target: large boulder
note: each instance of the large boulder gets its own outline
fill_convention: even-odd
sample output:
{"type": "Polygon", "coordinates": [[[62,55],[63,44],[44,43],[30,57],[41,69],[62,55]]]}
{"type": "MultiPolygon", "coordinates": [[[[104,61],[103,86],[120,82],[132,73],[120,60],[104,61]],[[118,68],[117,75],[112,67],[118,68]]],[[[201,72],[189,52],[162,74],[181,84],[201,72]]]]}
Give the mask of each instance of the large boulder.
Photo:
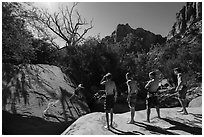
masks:
{"type": "Polygon", "coordinates": [[[130,119],[130,112],[125,113],[121,114],[114,114],[113,117],[113,126],[114,127],[109,130],[103,127],[106,125],[106,118],[105,113],[97,112],[86,115],[78,119],[61,134],[64,135],[201,135],[202,133],[202,112],[201,108],[187,108],[189,113],[189,115],[184,115],[181,113],[177,112],[178,108],[165,108],[160,110],[161,112],[161,119],[157,118],[157,115],[155,110],[151,111],[150,122],[150,123],[146,122],[146,110],[138,111],[136,112],[135,119],[136,122],[133,124],[127,124],[130,119]]]}
{"type": "Polygon", "coordinates": [[[3,68],[2,91],[2,100],[3,98],[2,107],[3,111],[8,112],[12,114],[17,114],[21,115],[25,117],[36,117],[41,118],[47,121],[54,122],[65,122],[69,121],[74,120],[87,113],[90,111],[88,106],[86,103],[85,99],[81,99],[74,95],[74,91],[76,86],[72,83],[71,79],[64,74],[59,67],[47,65],[40,64],[34,65],[29,64],[25,65],[21,65],[15,66],[16,65],[3,64],[3,68]]]}
{"type": "Polygon", "coordinates": [[[200,96],[194,99],[189,103],[189,107],[202,107],[202,96],[200,96]]]}

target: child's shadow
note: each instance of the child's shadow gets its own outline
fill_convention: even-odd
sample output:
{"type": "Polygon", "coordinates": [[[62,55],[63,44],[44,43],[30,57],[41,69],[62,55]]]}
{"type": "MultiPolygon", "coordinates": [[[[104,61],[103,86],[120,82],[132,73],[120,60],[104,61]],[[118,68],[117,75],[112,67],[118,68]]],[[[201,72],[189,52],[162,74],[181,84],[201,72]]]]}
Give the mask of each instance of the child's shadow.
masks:
{"type": "Polygon", "coordinates": [[[194,124],[194,120],[192,123],[181,123],[177,121],[172,120],[174,119],[168,118],[164,118],[162,119],[168,122],[173,125],[175,126],[168,128],[168,130],[181,130],[189,133],[195,135],[202,135],[202,128],[200,127],[194,127],[196,126],[193,127],[186,124],[188,124],[194,125],[193,122],[194,124]]]}
{"type": "Polygon", "coordinates": [[[118,135],[146,135],[138,131],[131,131],[133,132],[127,131],[123,131],[115,128],[115,127],[111,127],[114,129],[110,129],[111,132],[118,135]]]}
{"type": "Polygon", "coordinates": [[[159,134],[174,135],[180,135],[178,134],[173,132],[167,131],[167,130],[160,127],[154,126],[147,124],[139,122],[137,122],[133,123],[137,126],[139,126],[143,128],[144,128],[149,131],[153,134],[159,134]]]}

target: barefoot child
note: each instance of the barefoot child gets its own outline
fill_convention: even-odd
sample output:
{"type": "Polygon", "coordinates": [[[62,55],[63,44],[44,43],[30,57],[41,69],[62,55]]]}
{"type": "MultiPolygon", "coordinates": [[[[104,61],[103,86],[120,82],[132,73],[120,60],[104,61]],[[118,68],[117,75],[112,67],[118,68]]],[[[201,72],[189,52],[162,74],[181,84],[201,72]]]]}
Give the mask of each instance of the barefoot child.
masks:
{"type": "Polygon", "coordinates": [[[160,113],[158,100],[157,96],[157,92],[159,87],[159,80],[156,76],[156,72],[150,72],[149,74],[150,82],[149,80],[145,87],[148,90],[147,95],[147,122],[150,122],[150,119],[151,107],[154,107],[155,105],[157,113],[159,118],[160,118],[160,113]]]}
{"type": "Polygon", "coordinates": [[[100,83],[100,84],[105,85],[106,98],[104,102],[104,108],[106,113],[106,117],[107,125],[108,126],[104,127],[108,129],[113,126],[112,121],[113,123],[113,110],[114,104],[117,98],[117,92],[115,82],[111,80],[112,78],[112,77],[111,73],[107,73],[102,79],[100,83]],[[110,114],[110,119],[111,117],[110,126],[109,125],[109,112],[110,114]]]}
{"type": "Polygon", "coordinates": [[[176,92],[178,92],[178,99],[182,107],[181,111],[178,112],[183,112],[183,114],[187,115],[188,113],[186,109],[186,94],[187,90],[186,83],[185,83],[181,72],[179,68],[175,68],[174,71],[174,72],[177,76],[177,83],[176,92]]]}
{"type": "Polygon", "coordinates": [[[76,86],[74,93],[79,99],[83,99],[84,98],[83,91],[84,88],[82,84],[79,84],[77,88],[76,86]]]}
{"type": "Polygon", "coordinates": [[[137,82],[132,79],[132,75],[129,73],[127,73],[126,76],[127,81],[126,83],[128,87],[128,94],[127,101],[129,105],[131,114],[131,119],[129,123],[131,124],[136,122],[134,120],[135,112],[135,108],[137,97],[138,89],[137,82]]]}

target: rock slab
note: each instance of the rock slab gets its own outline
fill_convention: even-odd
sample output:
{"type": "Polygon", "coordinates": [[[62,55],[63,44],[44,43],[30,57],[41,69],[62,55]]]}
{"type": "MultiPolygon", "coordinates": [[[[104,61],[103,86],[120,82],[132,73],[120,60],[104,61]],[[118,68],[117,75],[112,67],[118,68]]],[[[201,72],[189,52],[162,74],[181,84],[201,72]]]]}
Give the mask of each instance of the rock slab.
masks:
{"type": "Polygon", "coordinates": [[[3,98],[2,106],[3,110],[12,114],[19,114],[23,116],[28,117],[34,116],[47,120],[45,121],[57,122],[59,123],[74,120],[90,111],[88,106],[84,100],[80,99],[73,95],[76,85],[74,85],[70,78],[63,73],[59,67],[41,64],[32,65],[32,64],[21,65],[15,66],[16,65],[3,64],[2,83],[2,100],[3,98]]]}
{"type": "Polygon", "coordinates": [[[106,124],[105,113],[99,112],[89,114],[84,116],[80,118],[76,121],[61,134],[64,135],[202,135],[202,110],[199,106],[199,108],[187,108],[189,115],[183,115],[176,111],[181,108],[169,108],[161,109],[161,119],[157,118],[155,109],[152,109],[150,123],[146,122],[146,112],[145,110],[136,112],[135,121],[137,121],[133,124],[127,124],[130,119],[130,112],[125,113],[121,114],[114,114],[113,121],[113,127],[108,130],[104,128],[105,124],[106,124]]]}

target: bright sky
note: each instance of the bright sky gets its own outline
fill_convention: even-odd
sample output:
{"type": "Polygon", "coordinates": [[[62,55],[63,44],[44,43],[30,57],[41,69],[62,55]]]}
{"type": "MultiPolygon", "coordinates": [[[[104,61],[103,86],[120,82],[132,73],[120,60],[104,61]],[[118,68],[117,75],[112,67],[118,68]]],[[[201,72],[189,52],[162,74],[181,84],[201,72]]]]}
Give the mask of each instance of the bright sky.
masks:
{"type": "MultiPolygon", "coordinates": [[[[160,34],[164,36],[166,36],[170,30],[175,20],[176,14],[182,7],[186,3],[180,2],[81,2],[76,7],[79,12],[82,16],[88,20],[94,19],[93,20],[94,29],[90,30],[89,35],[95,36],[94,35],[100,34],[101,38],[105,36],[110,35],[114,30],[118,24],[124,24],[129,23],[130,26],[135,29],[139,27],[141,27],[152,32],[156,34],[160,34]]],[[[57,10],[57,6],[61,4],[65,5],[66,4],[70,5],[72,3],[64,3],[47,2],[45,3],[40,3],[41,6],[49,8],[50,12],[57,10]]]]}
{"type": "Polygon", "coordinates": [[[112,33],[118,24],[124,24],[128,23],[131,27],[135,29],[139,27],[141,27],[154,33],[159,34],[166,36],[170,30],[175,20],[176,12],[178,12],[184,4],[185,3],[145,3],[133,2],[129,3],[123,2],[115,3],[111,2],[113,3],[79,3],[78,7],[80,12],[84,16],[88,18],[93,18],[94,26],[93,30],[90,31],[90,33],[96,34],[100,33],[101,37],[103,37],[112,33]]]}
{"type": "MultiPolygon", "coordinates": [[[[114,31],[118,24],[125,24],[127,23],[134,29],[141,27],[152,32],[156,34],[160,34],[166,37],[176,19],[176,13],[186,4],[183,2],[126,2],[120,1],[118,2],[81,2],[77,5],[76,9],[78,10],[82,17],[86,18],[89,22],[92,18],[94,27],[94,28],[89,31],[85,36],[86,37],[91,36],[95,36],[99,34],[101,38],[108,36],[114,31]]],[[[58,6],[63,5],[69,4],[67,5],[72,5],[72,3],[64,2],[59,3],[51,1],[52,2],[37,3],[37,5],[44,8],[48,8],[50,12],[57,10],[58,6]]]]}

